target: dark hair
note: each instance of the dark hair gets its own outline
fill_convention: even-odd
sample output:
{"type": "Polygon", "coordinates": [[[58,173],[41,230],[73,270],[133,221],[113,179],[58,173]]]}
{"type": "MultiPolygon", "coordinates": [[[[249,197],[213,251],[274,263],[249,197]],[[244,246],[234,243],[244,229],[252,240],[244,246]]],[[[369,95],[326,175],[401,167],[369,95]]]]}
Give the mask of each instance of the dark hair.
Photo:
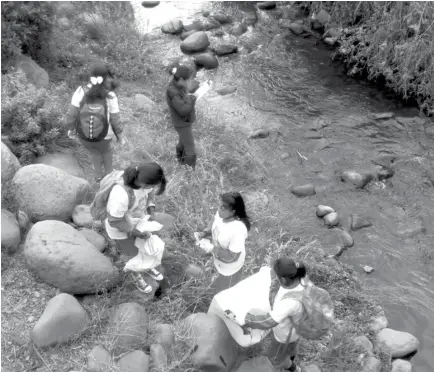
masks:
{"type": "Polygon", "coordinates": [[[189,79],[191,74],[190,69],[184,65],[176,64],[171,67],[170,72],[173,76],[175,81],[179,81],[181,78],[185,80],[189,79]],[[177,72],[173,73],[173,71],[175,68],[177,72]]]}
{"type": "Polygon", "coordinates": [[[250,230],[251,225],[249,217],[247,215],[244,201],[240,193],[236,192],[229,192],[221,195],[221,200],[230,208],[235,211],[235,215],[239,220],[243,222],[248,230],[250,230]]]}
{"type": "Polygon", "coordinates": [[[307,274],[307,269],[303,263],[297,263],[292,259],[286,256],[284,256],[279,258],[274,262],[273,267],[274,271],[279,278],[285,284],[290,284],[293,280],[304,278],[307,274]]]}
{"type": "Polygon", "coordinates": [[[140,187],[136,185],[136,182],[143,183],[153,186],[158,184],[161,185],[156,195],[161,195],[165,190],[167,182],[165,177],[164,172],[160,165],[155,162],[148,162],[140,166],[132,166],[125,169],[123,176],[124,183],[125,185],[134,189],[139,189],[140,187]]]}
{"type": "Polygon", "coordinates": [[[85,102],[91,102],[97,99],[111,99],[114,97],[109,93],[115,90],[119,85],[119,84],[113,72],[110,67],[104,64],[93,64],[89,72],[89,82],[92,77],[103,77],[103,82],[99,84],[93,85],[91,87],[85,94],[85,102]],[[111,78],[110,87],[107,89],[104,83],[107,77],[111,78]]]}

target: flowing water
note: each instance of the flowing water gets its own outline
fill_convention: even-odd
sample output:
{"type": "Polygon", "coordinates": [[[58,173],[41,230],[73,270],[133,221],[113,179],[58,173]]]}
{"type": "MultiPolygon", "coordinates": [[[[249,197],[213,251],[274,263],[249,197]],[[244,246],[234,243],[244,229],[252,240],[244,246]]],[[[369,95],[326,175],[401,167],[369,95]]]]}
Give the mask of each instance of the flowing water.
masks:
{"type": "MultiPolygon", "coordinates": [[[[292,36],[276,36],[280,31],[269,13],[260,12],[260,22],[236,41],[244,50],[237,56],[224,59],[213,79],[219,83],[229,83],[237,86],[237,98],[249,108],[250,114],[267,119],[263,126],[281,125],[289,131],[284,149],[292,153],[297,150],[309,159],[305,166],[291,164],[291,169],[282,168],[282,172],[324,187],[325,192],[312,198],[313,202],[328,204],[341,211],[364,214],[373,221],[373,227],[354,233],[356,245],[342,254],[341,260],[353,265],[365,280],[367,289],[378,298],[380,303],[385,309],[391,328],[412,333],[420,339],[419,353],[411,360],[417,372],[431,372],[434,367],[434,231],[434,143],[425,134],[424,125],[416,120],[398,121],[392,120],[377,121],[369,119],[372,113],[394,112],[397,117],[414,118],[418,111],[389,98],[367,83],[360,83],[346,77],[341,67],[331,64],[327,48],[313,40],[292,36]],[[385,183],[374,183],[365,191],[343,189],[336,180],[336,171],[344,168],[360,170],[373,166],[372,161],[383,155],[396,157],[393,163],[394,176],[385,183]],[[370,276],[364,275],[361,265],[372,265],[376,270],[370,276]],[[425,226],[425,233],[417,230],[419,226],[425,226]],[[316,131],[309,130],[313,125],[317,127],[316,131]]],[[[143,9],[138,2],[132,2],[143,31],[149,32],[171,19],[193,20],[205,4],[201,2],[163,2],[154,9],[143,9]]],[[[323,247],[333,246],[335,237],[331,231],[326,231],[322,237],[323,247]]],[[[282,191],[289,192],[287,178],[276,177],[276,184],[281,185],[282,191]]],[[[312,219],[311,209],[299,218],[312,219]]]]}

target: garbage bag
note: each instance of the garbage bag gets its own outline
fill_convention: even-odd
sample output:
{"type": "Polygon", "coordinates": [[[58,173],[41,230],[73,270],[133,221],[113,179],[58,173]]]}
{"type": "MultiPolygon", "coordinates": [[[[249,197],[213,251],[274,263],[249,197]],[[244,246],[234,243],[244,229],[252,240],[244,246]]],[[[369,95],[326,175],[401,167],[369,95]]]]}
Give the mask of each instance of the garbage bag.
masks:
{"type": "Polygon", "coordinates": [[[165,247],[165,243],[156,235],[152,235],[147,239],[136,238],[135,245],[138,249],[138,254],[127,262],[125,266],[125,270],[137,272],[143,272],[155,268],[160,265],[163,255],[165,247]]]}

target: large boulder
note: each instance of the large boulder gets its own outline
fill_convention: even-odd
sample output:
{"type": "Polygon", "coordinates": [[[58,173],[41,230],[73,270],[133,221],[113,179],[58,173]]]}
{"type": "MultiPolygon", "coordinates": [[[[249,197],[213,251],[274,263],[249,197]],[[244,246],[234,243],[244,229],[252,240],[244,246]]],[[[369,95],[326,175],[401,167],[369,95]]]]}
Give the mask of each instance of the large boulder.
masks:
{"type": "Polygon", "coordinates": [[[65,293],[60,293],[49,301],[43,313],[31,332],[31,338],[35,344],[39,347],[49,346],[55,344],[67,341],[76,336],[88,325],[89,320],[86,312],[74,297],[65,293]]]}
{"type": "Polygon", "coordinates": [[[388,327],[388,319],[384,316],[380,316],[376,318],[372,320],[372,321],[369,325],[369,330],[375,333],[377,333],[383,329],[388,327]]]}
{"type": "Polygon", "coordinates": [[[393,330],[389,328],[383,328],[377,335],[376,339],[377,343],[377,347],[383,352],[390,355],[393,358],[400,358],[405,357],[413,353],[418,349],[419,345],[419,341],[416,337],[409,333],[393,330]]]}
{"type": "Polygon", "coordinates": [[[237,45],[229,44],[221,44],[212,49],[217,56],[229,55],[227,54],[237,53],[238,51],[238,47],[237,45]]]}
{"type": "Polygon", "coordinates": [[[13,186],[16,191],[15,195],[18,202],[19,208],[25,211],[32,222],[47,220],[57,220],[66,221],[70,220],[73,211],[76,205],[81,203],[89,190],[90,186],[89,182],[85,180],[71,175],[61,170],[54,167],[41,164],[35,164],[26,166],[18,170],[12,181],[13,186]]]}
{"type": "Polygon", "coordinates": [[[85,228],[82,229],[78,231],[99,251],[102,252],[105,250],[107,243],[105,237],[93,230],[85,228]]]}
{"type": "Polygon", "coordinates": [[[258,20],[258,16],[256,12],[246,12],[242,20],[243,23],[247,25],[251,25],[252,26],[256,24],[258,20]]]}
{"type": "Polygon", "coordinates": [[[1,183],[4,188],[5,183],[11,181],[18,169],[21,167],[19,162],[15,155],[11,152],[7,145],[1,142],[1,183]]]}
{"type": "Polygon", "coordinates": [[[354,343],[358,346],[362,347],[369,355],[373,355],[373,345],[369,339],[364,335],[360,336],[358,336],[353,339],[354,343]]]}
{"type": "Polygon", "coordinates": [[[161,28],[162,32],[168,34],[180,34],[183,30],[184,27],[182,21],[180,20],[171,20],[163,25],[161,28]]]}
{"type": "Polygon", "coordinates": [[[23,71],[30,82],[34,85],[39,88],[46,88],[49,83],[49,77],[48,73],[29,57],[21,54],[17,61],[17,68],[23,71]]]}
{"type": "Polygon", "coordinates": [[[227,24],[232,23],[232,18],[222,13],[215,13],[211,15],[213,16],[212,17],[222,24],[227,24]]]}
{"type": "Polygon", "coordinates": [[[107,337],[110,338],[108,344],[110,344],[113,354],[117,356],[126,352],[137,348],[146,342],[148,334],[148,326],[149,324],[148,315],[145,308],[137,303],[132,302],[130,303],[123,303],[115,308],[109,320],[109,323],[107,331],[107,337]]]}
{"type": "Polygon", "coordinates": [[[28,233],[24,248],[24,254],[27,265],[33,271],[45,282],[59,288],[62,292],[74,294],[84,294],[95,293],[106,288],[111,288],[118,284],[120,278],[119,273],[110,260],[102,254],[86,239],[84,235],[68,224],[58,221],[43,221],[35,224],[28,233]]]}
{"type": "Polygon", "coordinates": [[[169,324],[157,324],[155,328],[155,330],[153,334],[153,342],[157,344],[163,345],[167,352],[168,351],[169,351],[174,343],[175,339],[175,336],[173,326],[169,324]]]}
{"type": "Polygon", "coordinates": [[[185,31],[179,36],[181,40],[184,40],[195,33],[199,31],[196,30],[192,30],[188,31],[185,31]]]}
{"type": "Polygon", "coordinates": [[[202,67],[206,69],[214,69],[218,67],[219,63],[217,59],[212,53],[208,52],[206,53],[201,53],[194,56],[194,61],[197,66],[197,67],[201,68],[202,67]]]}
{"type": "Polygon", "coordinates": [[[409,361],[401,359],[397,359],[392,362],[392,368],[391,372],[412,372],[412,365],[409,361]]]}
{"type": "Polygon", "coordinates": [[[21,236],[20,229],[19,225],[14,214],[6,210],[1,209],[1,247],[9,253],[13,253],[17,250],[21,240],[21,236]]]}
{"type": "Polygon", "coordinates": [[[238,37],[242,35],[246,32],[247,32],[248,28],[247,24],[246,24],[242,22],[238,22],[234,24],[229,31],[229,33],[237,37],[238,37]]]}
{"type": "Polygon", "coordinates": [[[381,372],[382,370],[382,365],[380,360],[372,356],[369,356],[363,359],[362,368],[362,372],[381,372]]]}
{"type": "Polygon", "coordinates": [[[87,360],[87,368],[89,372],[102,372],[107,370],[113,363],[112,358],[110,354],[104,347],[97,345],[92,349],[88,355],[87,360]]]}
{"type": "Polygon", "coordinates": [[[80,204],[75,207],[72,214],[72,219],[75,225],[79,227],[92,228],[94,221],[90,211],[90,205],[88,205],[80,204]]]}
{"type": "Polygon", "coordinates": [[[72,154],[58,153],[53,153],[51,154],[47,154],[42,156],[35,159],[34,164],[43,164],[51,166],[57,168],[77,177],[83,177],[83,171],[80,165],[77,160],[72,154]]]}
{"type": "Polygon", "coordinates": [[[222,319],[215,315],[202,313],[197,313],[189,316],[178,325],[176,334],[179,338],[178,342],[185,344],[188,350],[191,350],[191,357],[194,367],[203,371],[224,372],[228,372],[232,370],[238,358],[238,346],[232,337],[226,325],[222,319]]]}
{"type": "Polygon", "coordinates": [[[160,3],[160,1],[144,1],[140,4],[145,8],[153,8],[159,5],[160,3]]]}
{"type": "Polygon", "coordinates": [[[207,31],[219,28],[223,25],[219,22],[219,21],[212,17],[209,17],[203,24],[204,30],[207,31]]]}
{"type": "Polygon", "coordinates": [[[276,370],[271,363],[267,357],[263,356],[258,356],[260,357],[255,357],[251,359],[249,359],[243,362],[236,371],[237,372],[276,372],[276,370]]]}
{"type": "Polygon", "coordinates": [[[184,30],[187,31],[200,31],[204,30],[204,25],[202,21],[200,20],[194,20],[193,22],[189,24],[185,24],[184,26],[184,30]]]}
{"type": "Polygon", "coordinates": [[[271,10],[276,8],[276,2],[270,1],[266,2],[259,2],[257,5],[258,9],[263,10],[271,10]]]}
{"type": "Polygon", "coordinates": [[[118,360],[116,364],[117,368],[120,372],[148,372],[150,363],[149,360],[149,356],[144,353],[143,351],[139,350],[135,350],[123,356],[118,360]]]}
{"type": "Polygon", "coordinates": [[[164,347],[160,344],[152,344],[150,347],[150,356],[152,368],[153,369],[157,371],[167,371],[168,359],[167,353],[164,347]]]}
{"type": "Polygon", "coordinates": [[[187,53],[192,53],[201,52],[206,50],[210,44],[207,34],[203,31],[198,31],[188,37],[184,40],[182,42],[180,47],[182,52],[187,53]]]}

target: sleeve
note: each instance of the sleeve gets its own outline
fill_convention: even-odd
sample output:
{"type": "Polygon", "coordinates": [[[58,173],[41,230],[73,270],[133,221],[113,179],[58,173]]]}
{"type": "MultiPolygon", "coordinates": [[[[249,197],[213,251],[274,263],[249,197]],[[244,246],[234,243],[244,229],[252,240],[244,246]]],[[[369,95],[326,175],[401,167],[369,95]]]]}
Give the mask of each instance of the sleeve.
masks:
{"type": "Polygon", "coordinates": [[[118,99],[114,92],[110,92],[110,98],[107,99],[107,107],[110,114],[110,115],[114,114],[119,113],[119,106],[118,99]]]}
{"type": "Polygon", "coordinates": [[[301,304],[299,301],[291,299],[286,299],[280,301],[275,305],[270,313],[271,318],[278,323],[280,323],[288,317],[298,314],[302,309],[301,304]]]}
{"type": "Polygon", "coordinates": [[[196,98],[194,95],[190,95],[182,96],[181,94],[177,93],[174,94],[169,92],[168,94],[171,106],[180,116],[184,117],[189,115],[194,109],[196,98]]]}
{"type": "Polygon", "coordinates": [[[245,241],[247,237],[246,229],[243,223],[241,222],[243,225],[242,227],[245,229],[237,228],[237,229],[234,233],[229,245],[229,250],[235,253],[239,253],[244,251],[245,249],[245,241]]]}
{"type": "Polygon", "coordinates": [[[119,185],[115,185],[110,193],[107,204],[107,211],[110,216],[117,218],[123,218],[127,211],[128,211],[129,201],[128,193],[126,191],[123,187],[119,185]]]}
{"type": "Polygon", "coordinates": [[[71,105],[77,108],[81,107],[80,106],[80,104],[84,96],[84,91],[82,87],[80,87],[82,86],[78,87],[76,91],[75,91],[71,100],[71,105]]]}

